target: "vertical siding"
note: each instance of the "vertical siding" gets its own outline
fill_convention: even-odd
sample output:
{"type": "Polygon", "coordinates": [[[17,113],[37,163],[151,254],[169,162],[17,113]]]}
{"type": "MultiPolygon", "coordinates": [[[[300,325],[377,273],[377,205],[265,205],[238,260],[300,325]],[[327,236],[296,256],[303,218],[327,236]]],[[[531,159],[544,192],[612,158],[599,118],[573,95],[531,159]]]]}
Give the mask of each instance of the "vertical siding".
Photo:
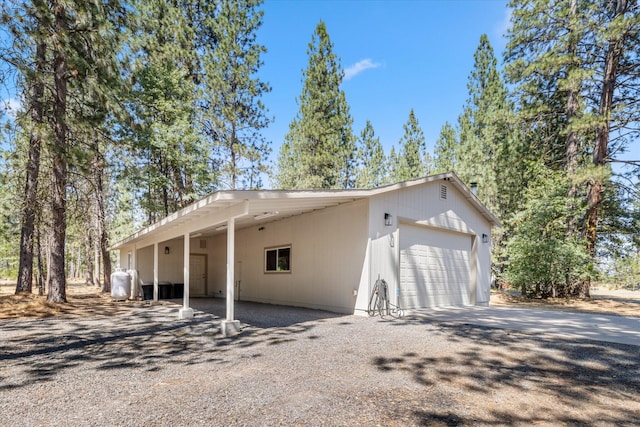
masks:
{"type": "Polygon", "coordinates": [[[138,248],[136,253],[137,263],[139,278],[142,282],[153,282],[153,246],[152,245],[141,248],[138,248]]]}
{"type": "MultiPolygon", "coordinates": [[[[368,218],[366,201],[357,201],[279,221],[264,224],[264,230],[258,230],[260,224],[236,231],[236,250],[237,272],[240,277],[239,291],[241,300],[310,307],[348,313],[353,313],[357,298],[352,292],[359,289],[367,270],[365,266],[367,247],[367,228],[368,218]],[[291,273],[264,273],[264,248],[291,244],[291,273]]],[[[217,290],[224,290],[224,276],[215,272],[209,276],[216,279],[209,287],[217,290]]],[[[224,254],[224,238],[214,241],[214,253],[224,254]]]]}
{"type": "Polygon", "coordinates": [[[370,271],[368,283],[362,286],[361,292],[367,296],[364,300],[359,299],[356,312],[362,315],[368,308],[368,304],[374,284],[378,278],[385,280],[389,286],[390,296],[392,303],[397,304],[395,292],[397,287],[399,270],[398,221],[398,192],[390,192],[371,198],[369,202],[369,228],[370,250],[370,260],[369,267],[370,271]],[[385,226],[384,219],[384,213],[390,213],[393,217],[391,226],[385,226]]]}
{"type": "MultiPolygon", "coordinates": [[[[370,270],[371,282],[380,274],[389,284],[391,298],[394,303],[399,302],[396,293],[399,282],[399,219],[403,218],[424,225],[464,233],[472,236],[491,235],[491,226],[486,220],[462,195],[450,182],[442,180],[406,188],[372,197],[370,203],[369,237],[372,241],[370,270]],[[383,218],[385,212],[393,215],[393,226],[389,227],[384,226],[383,218]],[[441,185],[447,185],[447,197],[445,201],[440,198],[441,185]]],[[[472,264],[476,269],[477,286],[475,299],[478,304],[488,304],[490,288],[490,267],[491,259],[490,244],[481,243],[481,237],[478,237],[477,256],[472,264]]],[[[366,306],[359,305],[356,309],[365,310],[366,306]]],[[[374,284],[370,282],[369,289],[374,284]]]]}
{"type": "MultiPolygon", "coordinates": [[[[258,230],[260,223],[236,231],[236,294],[242,300],[303,306],[348,313],[363,313],[367,308],[372,287],[379,276],[388,282],[392,302],[398,303],[400,244],[399,224],[401,219],[421,225],[454,231],[472,236],[490,235],[490,225],[451,183],[443,180],[384,193],[371,198],[263,224],[264,230],[258,230]],[[291,273],[264,273],[264,248],[291,244],[291,273]],[[447,185],[447,200],[440,200],[440,184],[447,185]],[[384,226],[384,213],[393,215],[393,225],[384,226]]],[[[207,238],[207,249],[200,249],[199,238],[191,240],[191,252],[208,254],[208,295],[224,297],[226,290],[226,232],[207,238]]],[[[159,280],[177,283],[183,282],[183,239],[179,238],[159,243],[159,280]],[[170,255],[164,254],[164,246],[170,246],[170,255]]],[[[490,244],[482,243],[478,236],[471,266],[475,268],[477,280],[476,300],[478,304],[487,304],[489,299],[490,277],[490,244]]],[[[136,250],[138,270],[142,281],[153,281],[153,245],[136,250]]],[[[126,267],[128,252],[133,251],[132,246],[120,249],[120,266],[126,267]]]]}
{"type": "MultiPolygon", "coordinates": [[[[182,237],[158,243],[159,270],[158,275],[159,281],[164,281],[174,283],[183,283],[184,279],[184,242],[182,237]],[[170,247],[170,253],[165,255],[164,251],[165,247],[170,247]]],[[[136,249],[137,267],[140,279],[144,282],[153,282],[153,245],[136,249]]],[[[191,253],[203,253],[209,255],[211,246],[210,239],[207,239],[207,249],[200,249],[199,242],[202,238],[191,239],[190,245],[191,253]]],[[[125,247],[120,250],[119,265],[123,268],[127,268],[128,253],[133,251],[133,247],[125,247]]]]}

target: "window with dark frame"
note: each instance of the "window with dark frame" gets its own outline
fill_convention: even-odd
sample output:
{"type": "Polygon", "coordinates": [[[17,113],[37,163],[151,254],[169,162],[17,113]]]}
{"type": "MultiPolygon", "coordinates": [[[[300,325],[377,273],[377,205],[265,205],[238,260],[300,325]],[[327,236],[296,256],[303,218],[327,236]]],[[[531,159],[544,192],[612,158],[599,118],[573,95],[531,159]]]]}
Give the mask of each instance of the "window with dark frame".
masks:
{"type": "Polygon", "coordinates": [[[282,246],[284,247],[269,248],[265,249],[265,272],[290,272],[291,250],[291,246],[282,246]]]}

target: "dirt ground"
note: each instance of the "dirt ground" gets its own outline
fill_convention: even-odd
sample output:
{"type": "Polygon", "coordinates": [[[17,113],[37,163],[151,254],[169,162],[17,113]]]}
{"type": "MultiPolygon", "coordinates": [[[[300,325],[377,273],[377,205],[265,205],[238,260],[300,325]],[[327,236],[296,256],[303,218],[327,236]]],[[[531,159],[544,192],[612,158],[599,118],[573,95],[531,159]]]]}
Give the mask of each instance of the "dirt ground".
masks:
{"type": "MultiPolygon", "coordinates": [[[[100,288],[79,283],[69,283],[67,289],[68,304],[54,304],[46,302],[46,297],[35,294],[14,295],[15,289],[15,283],[3,281],[0,284],[0,319],[33,318],[41,318],[55,316],[62,316],[74,318],[80,318],[90,316],[108,316],[128,310],[132,307],[146,304],[141,301],[113,301],[108,293],[102,293],[100,288]]],[[[512,292],[504,292],[492,291],[490,305],[495,306],[526,307],[541,309],[558,310],[640,317],[640,291],[624,291],[600,289],[592,291],[592,298],[587,300],[573,299],[550,299],[544,300],[524,298],[512,292]]]]}
{"type": "Polygon", "coordinates": [[[46,296],[39,296],[35,287],[32,294],[26,293],[14,295],[16,284],[8,281],[0,281],[0,319],[35,318],[43,318],[55,316],[63,316],[73,318],[80,318],[92,316],[109,316],[129,310],[132,306],[143,305],[142,301],[113,301],[108,293],[102,293],[101,288],[87,285],[83,283],[72,282],[67,284],[67,304],[57,304],[46,302],[46,296]]]}
{"type": "MultiPolygon", "coordinates": [[[[180,425],[244,426],[249,425],[404,426],[556,426],[561,425],[640,426],[640,347],[628,345],[435,321],[427,316],[407,316],[398,320],[316,313],[305,312],[302,319],[290,317],[292,309],[274,308],[268,317],[275,322],[262,326],[250,315],[241,335],[228,340],[219,333],[220,317],[205,309],[191,322],[176,321],[174,305],[160,304],[150,309],[145,302],[114,302],[95,287],[70,283],[67,304],[49,305],[44,297],[29,295],[13,296],[14,284],[1,284],[0,293],[0,323],[3,337],[0,341],[0,426],[46,426],[127,425],[162,427],[180,425]],[[42,402],[62,402],[75,410],[64,411],[42,402]]],[[[640,316],[640,292],[598,292],[588,301],[530,301],[508,293],[493,293],[491,304],[640,316]]]]}
{"type": "Polygon", "coordinates": [[[545,300],[539,299],[531,299],[522,297],[516,293],[505,291],[504,292],[492,291],[491,296],[490,305],[495,306],[525,307],[541,309],[581,312],[586,313],[619,315],[623,316],[640,317],[640,291],[598,289],[591,291],[591,299],[576,299],[550,298],[545,300]]]}

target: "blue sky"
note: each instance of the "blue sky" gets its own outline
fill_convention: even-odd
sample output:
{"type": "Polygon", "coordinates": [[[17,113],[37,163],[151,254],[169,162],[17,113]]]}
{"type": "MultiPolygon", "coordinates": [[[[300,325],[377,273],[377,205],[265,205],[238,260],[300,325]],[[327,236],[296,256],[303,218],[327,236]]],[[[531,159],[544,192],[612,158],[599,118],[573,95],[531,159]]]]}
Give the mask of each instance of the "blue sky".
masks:
{"type": "Polygon", "coordinates": [[[429,151],[433,151],[433,146],[445,121],[455,124],[467,97],[467,80],[473,65],[473,56],[482,33],[487,34],[500,62],[506,41],[503,36],[508,26],[509,15],[505,0],[425,0],[421,1],[329,0],[306,1],[284,0],[267,0],[263,6],[264,21],[257,40],[269,49],[259,74],[273,89],[263,100],[276,120],[262,134],[272,142],[274,161],[290,123],[298,111],[297,98],[302,90],[302,71],[308,64],[307,47],[318,22],[323,19],[346,74],[343,86],[354,120],[353,131],[358,136],[369,119],[388,153],[392,145],[397,145],[404,132],[403,128],[412,107],[425,134],[429,151]]]}
{"type": "MultiPolygon", "coordinates": [[[[264,21],[257,40],[269,49],[259,74],[273,89],[263,100],[276,120],[262,133],[273,145],[272,161],[276,161],[279,148],[298,109],[296,101],[302,89],[302,71],[308,64],[307,47],[317,23],[323,19],[347,77],[343,86],[354,122],[353,131],[358,137],[367,119],[371,121],[388,155],[392,145],[397,146],[412,107],[426,136],[427,147],[430,153],[445,121],[455,125],[468,96],[467,83],[474,61],[473,56],[482,34],[487,34],[501,68],[510,15],[506,0],[287,0],[264,0],[264,21]]],[[[619,159],[640,160],[640,143],[634,141],[628,145],[626,153],[616,155],[619,159]]],[[[631,169],[618,163],[612,166],[618,172],[631,169]]]]}
{"type": "MultiPolygon", "coordinates": [[[[264,63],[259,72],[260,78],[271,85],[272,91],[262,99],[275,121],[262,133],[274,148],[270,159],[275,162],[281,144],[298,109],[297,100],[302,88],[302,71],[308,65],[307,46],[320,19],[324,21],[347,77],[342,85],[351,109],[354,134],[359,135],[367,120],[371,121],[387,153],[402,137],[409,112],[413,108],[426,137],[427,148],[431,152],[442,127],[447,121],[455,125],[467,96],[467,80],[473,66],[473,56],[482,33],[487,34],[500,64],[506,43],[504,36],[509,24],[509,11],[505,0],[265,0],[263,24],[258,34],[258,42],[269,50],[263,57],[264,63]]],[[[0,107],[7,101],[16,107],[11,88],[0,87],[0,107]]],[[[640,160],[640,148],[636,142],[623,158],[640,160]]]]}
{"type": "MultiPolygon", "coordinates": [[[[261,79],[271,85],[272,91],[262,99],[275,120],[262,134],[272,143],[272,159],[276,160],[279,148],[298,109],[296,100],[302,89],[302,71],[308,64],[307,46],[320,19],[325,22],[336,53],[340,58],[343,69],[350,75],[343,84],[354,121],[353,131],[358,136],[367,119],[371,121],[387,152],[403,135],[403,126],[412,107],[424,131],[430,151],[445,121],[455,123],[467,96],[466,81],[473,64],[473,55],[482,33],[488,34],[497,56],[501,57],[505,42],[502,36],[507,27],[508,15],[505,0],[397,0],[266,0],[262,7],[264,14],[263,24],[258,35],[258,42],[269,50],[263,57],[264,63],[259,72],[261,79]]],[[[12,88],[0,87],[0,106],[18,108],[12,88]]]]}

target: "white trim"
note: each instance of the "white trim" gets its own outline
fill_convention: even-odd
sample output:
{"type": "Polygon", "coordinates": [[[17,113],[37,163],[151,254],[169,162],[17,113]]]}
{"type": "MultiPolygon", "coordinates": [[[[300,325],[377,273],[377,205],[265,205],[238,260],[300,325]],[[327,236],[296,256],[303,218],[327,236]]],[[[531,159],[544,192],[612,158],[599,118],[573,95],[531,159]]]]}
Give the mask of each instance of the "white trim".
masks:
{"type": "Polygon", "coordinates": [[[274,220],[361,199],[366,199],[376,195],[431,182],[443,180],[450,183],[460,191],[465,199],[493,226],[501,226],[500,222],[461,181],[453,172],[440,174],[389,185],[373,189],[361,190],[348,189],[344,190],[240,190],[218,191],[184,208],[116,243],[109,249],[116,250],[129,243],[137,243],[138,247],[142,247],[181,236],[184,232],[200,232],[204,229],[221,226],[231,217],[238,219],[248,217],[254,221],[255,216],[264,216],[264,212],[270,212],[269,219],[274,220]]]}
{"type": "Polygon", "coordinates": [[[234,321],[234,297],[235,287],[234,285],[235,281],[234,277],[235,271],[235,218],[231,217],[226,224],[228,225],[227,232],[227,276],[226,315],[226,321],[234,321]]]}
{"type": "Polygon", "coordinates": [[[184,236],[183,263],[184,263],[183,274],[183,309],[185,310],[189,309],[190,287],[190,237],[189,233],[185,233],[184,236]]]}

